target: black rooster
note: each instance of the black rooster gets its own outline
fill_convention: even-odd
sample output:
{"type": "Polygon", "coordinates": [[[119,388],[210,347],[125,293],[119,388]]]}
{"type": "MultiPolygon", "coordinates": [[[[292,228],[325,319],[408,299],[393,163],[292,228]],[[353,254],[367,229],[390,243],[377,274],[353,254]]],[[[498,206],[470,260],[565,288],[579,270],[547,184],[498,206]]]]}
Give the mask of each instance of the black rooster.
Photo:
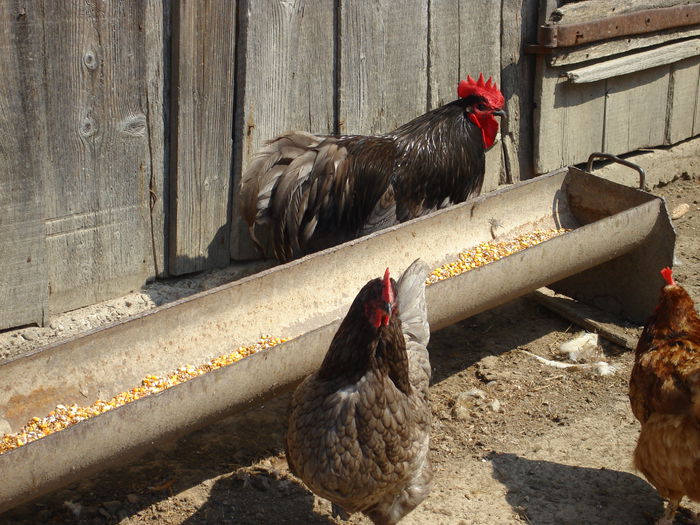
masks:
{"type": "Polygon", "coordinates": [[[498,131],[498,124],[493,115],[503,116],[504,97],[490,77],[486,83],[481,73],[477,82],[469,76],[458,84],[458,99],[420,116],[387,134],[379,136],[321,136],[292,130],[273,139],[258,153],[241,179],[240,208],[254,242],[264,252],[254,232],[256,224],[267,226],[270,230],[273,255],[283,262],[311,253],[463,201],[480,193],[485,171],[485,151],[493,145],[498,131]]]}

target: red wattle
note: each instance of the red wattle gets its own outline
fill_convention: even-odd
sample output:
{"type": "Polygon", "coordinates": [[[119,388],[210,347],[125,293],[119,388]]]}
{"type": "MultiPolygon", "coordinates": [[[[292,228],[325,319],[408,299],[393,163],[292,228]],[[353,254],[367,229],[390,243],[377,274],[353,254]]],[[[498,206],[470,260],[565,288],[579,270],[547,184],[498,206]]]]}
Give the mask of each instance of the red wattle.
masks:
{"type": "Polygon", "coordinates": [[[483,114],[480,118],[474,113],[469,113],[469,119],[480,128],[482,135],[482,140],[485,150],[493,146],[498,130],[498,121],[490,114],[483,114]]]}

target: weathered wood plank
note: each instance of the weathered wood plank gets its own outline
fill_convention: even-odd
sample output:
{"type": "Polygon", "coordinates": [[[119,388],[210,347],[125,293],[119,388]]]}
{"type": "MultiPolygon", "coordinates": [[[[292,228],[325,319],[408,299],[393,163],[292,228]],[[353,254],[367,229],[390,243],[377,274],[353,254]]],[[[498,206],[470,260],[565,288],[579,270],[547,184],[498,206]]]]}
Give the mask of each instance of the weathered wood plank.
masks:
{"type": "Polygon", "coordinates": [[[695,38],[690,40],[669,44],[661,47],[599,62],[588,66],[566,71],[567,76],[571,82],[579,84],[588,83],[637,72],[673,63],[700,54],[700,38],[695,38]]]}
{"type": "Polygon", "coordinates": [[[153,156],[157,155],[158,146],[151,142],[148,111],[159,111],[148,104],[146,46],[146,10],[159,8],[139,0],[119,2],[44,2],[39,13],[41,32],[37,36],[44,52],[45,82],[36,81],[35,89],[45,89],[45,109],[38,122],[42,137],[36,154],[44,160],[46,238],[50,312],[60,312],[115,296],[140,286],[155,274],[150,223],[149,194],[153,156]]]}
{"type": "Polygon", "coordinates": [[[695,116],[698,98],[698,84],[700,77],[700,57],[693,57],[677,63],[671,66],[671,75],[669,87],[669,108],[665,144],[675,143],[693,136],[695,116]]]}
{"type": "Polygon", "coordinates": [[[533,152],[532,130],[533,126],[533,109],[535,62],[535,57],[524,54],[524,45],[537,40],[538,0],[503,0],[501,17],[502,23],[501,52],[501,88],[506,99],[507,118],[501,119],[502,138],[505,162],[504,171],[506,179],[501,182],[516,182],[533,176],[532,156],[533,152]]]}
{"type": "Polygon", "coordinates": [[[169,38],[164,37],[165,32],[170,30],[170,2],[149,0],[146,4],[144,32],[145,31],[147,119],[149,142],[150,175],[149,190],[150,226],[152,250],[152,264],[157,277],[165,277],[169,275],[167,270],[168,202],[168,182],[165,157],[166,134],[164,113],[169,104],[165,97],[164,82],[169,76],[169,65],[163,58],[170,55],[169,38]]]}
{"type": "Polygon", "coordinates": [[[629,350],[635,351],[641,330],[639,327],[633,326],[611,314],[577,301],[566,296],[557,294],[547,288],[541,288],[526,296],[563,317],[577,324],[584,329],[598,334],[609,341],[629,350]]]}
{"type": "Polygon", "coordinates": [[[380,0],[370,3],[340,0],[340,49],[339,128],[342,133],[354,133],[371,134],[387,132],[426,111],[427,103],[428,17],[426,0],[380,0]]]}
{"type": "MultiPolygon", "coordinates": [[[[467,4],[460,2],[430,2],[429,61],[429,88],[428,92],[429,108],[437,107],[455,99],[458,82],[469,74],[476,79],[482,71],[486,77],[492,76],[497,84],[501,84],[501,38],[484,38],[484,35],[500,34],[501,26],[501,4],[490,0],[477,0],[467,4]]],[[[502,143],[497,143],[486,155],[487,164],[482,192],[492,191],[500,184],[503,173],[502,143]]]]}
{"type": "Polygon", "coordinates": [[[605,112],[605,82],[600,82],[580,85],[572,84],[564,78],[560,78],[560,70],[546,67],[543,57],[539,57],[535,93],[535,144],[534,148],[535,172],[541,174],[569,165],[585,161],[591,152],[602,150],[605,112]]]}
{"type": "Polygon", "coordinates": [[[179,0],[173,4],[173,55],[175,59],[173,70],[170,185],[169,272],[175,275],[226,265],[229,260],[230,221],[229,212],[233,114],[235,31],[236,2],[228,0],[209,0],[198,2],[179,0]]]}
{"type": "Polygon", "coordinates": [[[608,57],[613,55],[625,53],[638,49],[642,49],[683,39],[700,36],[700,27],[692,25],[692,27],[679,30],[670,30],[646,35],[626,36],[574,48],[564,48],[557,50],[551,55],[547,57],[548,65],[553,66],[565,66],[608,57]]]}
{"type": "Polygon", "coordinates": [[[238,55],[240,78],[245,80],[239,87],[240,99],[235,128],[234,198],[231,243],[231,255],[237,259],[260,257],[250,241],[247,229],[240,218],[236,198],[241,173],[265,141],[285,131],[295,129],[325,134],[334,132],[335,123],[334,96],[335,82],[334,72],[335,49],[334,27],[335,13],[333,3],[322,0],[276,0],[265,2],[250,1],[242,12],[245,19],[239,32],[243,47],[238,55]]]}
{"type": "Polygon", "coordinates": [[[580,23],[601,19],[647,9],[661,8],[690,3],[699,3],[700,0],[625,0],[613,2],[606,0],[589,0],[581,2],[574,2],[568,3],[550,12],[546,22],[558,25],[580,23]]]}
{"type": "Polygon", "coordinates": [[[48,312],[48,294],[44,234],[43,182],[40,161],[33,146],[37,140],[35,123],[43,107],[42,92],[36,89],[36,82],[41,79],[42,69],[34,34],[39,24],[39,17],[34,4],[22,5],[18,2],[4,2],[0,10],[0,67],[3,77],[0,88],[0,269],[0,329],[33,323],[43,324],[46,320],[48,312]]]}
{"type": "Polygon", "coordinates": [[[599,84],[606,84],[605,111],[605,130],[603,151],[614,154],[621,154],[643,147],[662,145],[665,139],[669,70],[669,66],[662,66],[657,68],[641,71],[635,74],[612,78],[599,84]]]}

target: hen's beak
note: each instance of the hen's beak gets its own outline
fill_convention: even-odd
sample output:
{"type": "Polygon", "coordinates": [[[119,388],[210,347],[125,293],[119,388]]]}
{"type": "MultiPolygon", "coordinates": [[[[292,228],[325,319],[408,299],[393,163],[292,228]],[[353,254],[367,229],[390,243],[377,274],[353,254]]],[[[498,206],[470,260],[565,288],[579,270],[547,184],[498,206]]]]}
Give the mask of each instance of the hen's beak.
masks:
{"type": "Polygon", "coordinates": [[[383,325],[386,326],[388,325],[391,318],[392,312],[392,304],[388,302],[385,302],[381,303],[381,310],[383,311],[382,322],[383,325]]]}

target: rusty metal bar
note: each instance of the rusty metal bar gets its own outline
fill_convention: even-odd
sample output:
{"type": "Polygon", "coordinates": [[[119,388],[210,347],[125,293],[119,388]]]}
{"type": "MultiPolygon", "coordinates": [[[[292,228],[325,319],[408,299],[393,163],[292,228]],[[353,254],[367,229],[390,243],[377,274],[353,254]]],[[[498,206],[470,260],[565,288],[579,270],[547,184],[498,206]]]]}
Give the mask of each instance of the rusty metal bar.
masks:
{"type": "Polygon", "coordinates": [[[540,54],[547,53],[554,48],[570,47],[618,37],[650,33],[680,27],[700,24],[700,4],[693,4],[662,8],[644,10],[594,21],[571,24],[553,25],[549,24],[540,26],[538,33],[538,45],[526,47],[527,52],[540,54]]]}

